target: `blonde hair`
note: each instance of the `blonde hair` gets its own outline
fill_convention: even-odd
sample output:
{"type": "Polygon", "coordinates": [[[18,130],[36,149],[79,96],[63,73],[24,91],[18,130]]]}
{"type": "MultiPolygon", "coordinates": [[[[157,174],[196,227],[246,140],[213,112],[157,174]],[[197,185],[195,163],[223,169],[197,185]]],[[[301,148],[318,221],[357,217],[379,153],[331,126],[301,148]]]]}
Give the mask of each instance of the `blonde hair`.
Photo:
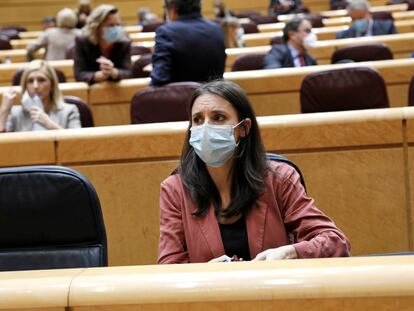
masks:
{"type": "Polygon", "coordinates": [[[229,48],[238,47],[237,43],[235,39],[232,35],[232,32],[236,29],[240,27],[240,24],[237,18],[233,17],[226,17],[221,20],[221,25],[223,32],[224,37],[224,41],[226,48],[229,48]]]}
{"type": "Polygon", "coordinates": [[[94,9],[88,17],[87,22],[83,30],[85,36],[94,44],[98,44],[99,40],[98,27],[104,22],[108,15],[117,13],[118,9],[114,6],[106,4],[102,4],[94,9]]]}
{"type": "Polygon", "coordinates": [[[60,91],[58,83],[58,79],[55,70],[51,67],[47,61],[41,60],[34,60],[24,69],[21,80],[21,84],[22,94],[27,90],[27,82],[29,74],[35,71],[40,71],[48,77],[51,82],[50,101],[50,106],[58,108],[56,109],[61,109],[63,105],[63,98],[60,91]]]}
{"type": "Polygon", "coordinates": [[[56,21],[57,19],[57,26],[60,28],[66,28],[71,29],[76,27],[78,21],[77,16],[74,10],[67,8],[65,8],[61,10],[57,13],[56,21]]]}

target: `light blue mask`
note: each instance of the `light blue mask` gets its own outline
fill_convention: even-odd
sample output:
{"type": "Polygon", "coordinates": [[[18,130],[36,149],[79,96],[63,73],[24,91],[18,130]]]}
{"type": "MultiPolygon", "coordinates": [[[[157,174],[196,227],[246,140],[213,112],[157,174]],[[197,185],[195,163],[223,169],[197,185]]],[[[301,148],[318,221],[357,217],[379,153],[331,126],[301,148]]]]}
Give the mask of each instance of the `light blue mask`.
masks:
{"type": "Polygon", "coordinates": [[[110,27],[104,27],[103,38],[106,41],[110,43],[113,43],[117,41],[122,37],[123,31],[122,27],[120,26],[112,26],[110,27]]]}
{"type": "Polygon", "coordinates": [[[244,121],[244,120],[234,126],[230,125],[216,125],[204,124],[200,126],[194,126],[190,128],[191,133],[189,143],[194,149],[196,153],[205,164],[212,167],[221,167],[225,162],[231,158],[237,145],[234,139],[234,129],[244,121]]]}
{"type": "Polygon", "coordinates": [[[368,28],[368,20],[364,19],[358,19],[353,22],[352,26],[356,31],[361,33],[366,31],[368,28]]]}

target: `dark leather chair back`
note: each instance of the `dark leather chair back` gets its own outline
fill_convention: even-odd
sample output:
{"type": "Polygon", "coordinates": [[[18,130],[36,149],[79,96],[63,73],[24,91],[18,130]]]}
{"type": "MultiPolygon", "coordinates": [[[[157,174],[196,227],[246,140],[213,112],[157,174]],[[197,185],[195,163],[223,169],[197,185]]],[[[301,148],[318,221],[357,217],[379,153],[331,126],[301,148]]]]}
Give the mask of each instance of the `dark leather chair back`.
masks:
{"type": "Polygon", "coordinates": [[[8,50],[13,49],[12,45],[11,45],[9,37],[3,34],[4,35],[0,35],[0,50],[8,50]]]}
{"type": "Polygon", "coordinates": [[[260,12],[256,11],[241,11],[234,15],[238,18],[251,18],[255,16],[260,16],[261,14],[260,12]]]}
{"type": "Polygon", "coordinates": [[[317,72],[307,75],[302,82],[300,93],[301,111],[305,113],[351,110],[375,108],[384,108],[389,107],[388,97],[384,80],[382,76],[374,69],[367,67],[355,67],[353,68],[347,68],[317,72]]]}
{"type": "Polygon", "coordinates": [[[393,59],[393,55],[392,52],[386,44],[380,43],[375,43],[373,44],[369,44],[350,46],[346,46],[338,49],[332,54],[331,61],[333,64],[343,60],[347,59],[351,60],[355,62],[370,61],[382,60],[393,59]]]}
{"type": "MultiPolygon", "coordinates": [[[[20,83],[24,69],[18,69],[14,74],[12,80],[12,85],[20,85],[20,83]]],[[[66,81],[66,77],[64,73],[60,69],[54,68],[58,79],[59,83],[65,83],[66,81]]]]}
{"type": "Polygon", "coordinates": [[[375,11],[371,13],[373,19],[388,20],[394,20],[393,16],[392,16],[391,12],[385,11],[375,11]]]}
{"type": "Polygon", "coordinates": [[[188,103],[192,94],[200,85],[198,82],[177,82],[158,87],[149,87],[137,92],[133,97],[131,103],[131,120],[132,124],[145,123],[166,122],[181,121],[188,120],[188,113],[187,111],[188,103]]]}
{"type": "Polygon", "coordinates": [[[234,62],[232,66],[232,71],[237,71],[256,70],[263,69],[263,60],[265,56],[265,54],[261,54],[259,53],[255,54],[251,53],[253,54],[247,54],[239,56],[234,62]]]}
{"type": "Polygon", "coordinates": [[[2,35],[6,36],[9,40],[20,39],[18,30],[12,29],[7,29],[3,30],[4,29],[0,30],[0,35],[2,35]]]}
{"type": "Polygon", "coordinates": [[[410,106],[414,106],[414,75],[411,79],[409,87],[409,94],[408,105],[410,106]]]}
{"type": "Polygon", "coordinates": [[[322,15],[318,14],[307,14],[303,17],[310,21],[311,24],[313,28],[320,28],[324,27],[323,20],[324,17],[322,15]]]}
{"type": "Polygon", "coordinates": [[[249,18],[255,23],[258,24],[262,24],[277,23],[278,21],[278,20],[277,16],[273,15],[254,15],[249,18]]]}
{"type": "Polygon", "coordinates": [[[94,127],[94,122],[92,112],[90,108],[81,98],[74,96],[64,96],[63,98],[66,103],[73,104],[77,106],[80,116],[81,127],[94,127]]]}
{"type": "Polygon", "coordinates": [[[140,56],[133,64],[131,70],[132,78],[139,78],[148,77],[150,76],[150,72],[146,71],[143,70],[145,66],[149,65],[152,61],[152,55],[150,52],[149,54],[145,54],[140,56]]]}
{"type": "Polygon", "coordinates": [[[93,187],[85,177],[72,169],[56,166],[31,166],[31,167],[0,168],[0,271],[92,267],[107,266],[107,245],[105,229],[99,199],[93,187]]]}
{"type": "Polygon", "coordinates": [[[27,28],[23,27],[25,26],[15,25],[7,25],[9,26],[5,26],[0,29],[3,30],[14,30],[18,32],[27,32],[27,28]]]}
{"type": "Polygon", "coordinates": [[[244,34],[254,33],[258,33],[259,31],[257,24],[252,22],[248,22],[250,23],[242,23],[239,25],[243,28],[244,34]]]}
{"type": "Polygon", "coordinates": [[[155,32],[158,27],[164,24],[163,22],[158,22],[154,23],[151,23],[143,25],[142,32],[155,32]]]}
{"type": "Polygon", "coordinates": [[[284,44],[285,43],[283,37],[284,36],[275,36],[277,37],[273,37],[270,41],[270,45],[284,44]]]}
{"type": "Polygon", "coordinates": [[[151,53],[151,50],[149,48],[142,45],[136,44],[132,44],[131,47],[131,55],[142,55],[151,53]]]}

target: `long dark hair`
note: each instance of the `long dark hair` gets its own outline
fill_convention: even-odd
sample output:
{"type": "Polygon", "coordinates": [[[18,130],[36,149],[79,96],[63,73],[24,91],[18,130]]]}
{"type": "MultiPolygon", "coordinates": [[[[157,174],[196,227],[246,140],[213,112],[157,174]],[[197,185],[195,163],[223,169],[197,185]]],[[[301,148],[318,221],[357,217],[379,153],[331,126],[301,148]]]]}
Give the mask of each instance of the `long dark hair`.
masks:
{"type": "Polygon", "coordinates": [[[189,117],[190,123],[184,143],[179,170],[185,187],[198,206],[194,216],[202,216],[206,214],[212,202],[217,216],[220,212],[223,217],[231,217],[237,215],[245,215],[254,205],[261,193],[263,188],[264,178],[265,171],[267,167],[264,149],[260,133],[255,114],[245,93],[237,84],[229,81],[217,80],[200,86],[194,93],[190,101],[189,110],[189,117]],[[249,132],[245,137],[241,138],[238,146],[235,151],[235,160],[232,168],[231,201],[228,207],[223,211],[221,211],[221,200],[219,192],[208,172],[205,163],[198,157],[193,148],[189,143],[190,133],[190,129],[192,125],[192,119],[191,110],[196,99],[200,96],[205,94],[212,94],[220,97],[226,100],[234,107],[238,114],[238,118],[239,122],[246,118],[251,118],[251,127],[249,132]]]}

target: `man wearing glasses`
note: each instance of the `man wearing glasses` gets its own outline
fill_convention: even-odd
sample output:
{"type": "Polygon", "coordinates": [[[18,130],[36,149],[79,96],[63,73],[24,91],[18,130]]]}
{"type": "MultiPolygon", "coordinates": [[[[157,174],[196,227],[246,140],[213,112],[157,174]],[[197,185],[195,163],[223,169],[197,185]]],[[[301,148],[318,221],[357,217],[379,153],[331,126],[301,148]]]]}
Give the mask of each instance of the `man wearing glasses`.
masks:
{"type": "Polygon", "coordinates": [[[316,60],[307,54],[307,50],[314,47],[317,40],[316,36],[312,31],[312,25],[308,20],[301,18],[294,18],[285,25],[283,32],[283,44],[275,44],[265,57],[263,62],[263,66],[265,69],[269,69],[289,67],[299,67],[304,66],[317,65],[316,60]]]}

